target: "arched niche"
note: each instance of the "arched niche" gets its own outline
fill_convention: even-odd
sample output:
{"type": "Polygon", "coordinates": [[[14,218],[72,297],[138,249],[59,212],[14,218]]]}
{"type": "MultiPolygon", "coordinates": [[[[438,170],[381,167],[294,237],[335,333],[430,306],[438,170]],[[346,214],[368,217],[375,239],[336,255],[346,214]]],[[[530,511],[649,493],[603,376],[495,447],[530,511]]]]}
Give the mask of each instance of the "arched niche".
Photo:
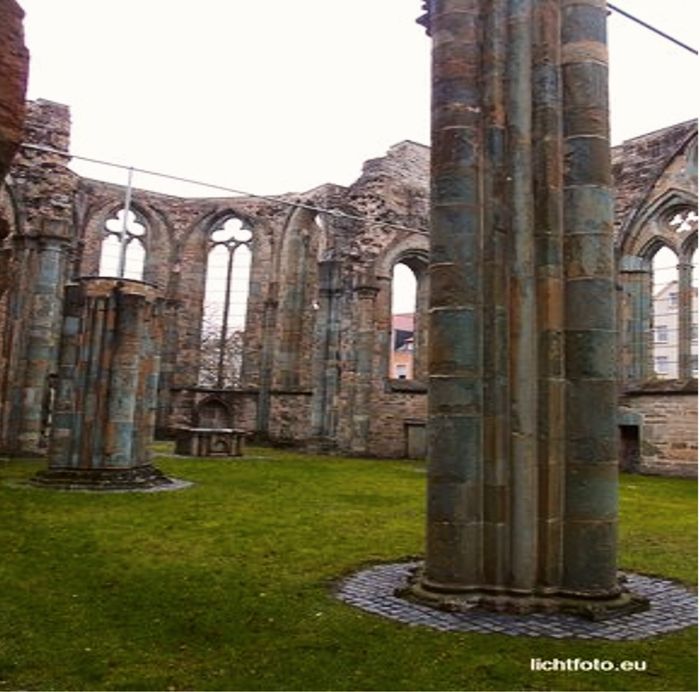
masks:
{"type": "Polygon", "coordinates": [[[278,286],[278,295],[274,365],[275,369],[274,384],[281,388],[310,387],[311,373],[311,359],[316,307],[318,303],[318,263],[332,254],[332,244],[329,239],[327,223],[314,210],[299,207],[291,212],[285,225],[274,265],[278,286]]]}

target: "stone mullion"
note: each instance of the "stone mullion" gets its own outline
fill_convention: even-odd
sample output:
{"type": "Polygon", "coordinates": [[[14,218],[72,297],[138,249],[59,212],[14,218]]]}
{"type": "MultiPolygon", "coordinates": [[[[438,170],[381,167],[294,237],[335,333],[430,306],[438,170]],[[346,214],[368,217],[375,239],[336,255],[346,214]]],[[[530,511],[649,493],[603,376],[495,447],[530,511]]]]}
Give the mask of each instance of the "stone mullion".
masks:
{"type": "Polygon", "coordinates": [[[532,105],[533,84],[532,65],[533,2],[525,1],[510,4],[506,107],[507,112],[509,191],[511,250],[510,314],[511,396],[511,483],[518,491],[511,494],[511,589],[529,591],[534,587],[537,573],[538,534],[537,515],[538,490],[537,467],[537,314],[535,299],[535,265],[533,228],[532,105]]]}
{"type": "Polygon", "coordinates": [[[431,226],[429,384],[428,399],[429,416],[428,425],[429,469],[427,550],[424,586],[437,589],[478,588],[483,584],[483,310],[482,265],[483,142],[482,99],[478,86],[482,76],[482,48],[481,3],[476,0],[459,3],[437,0],[432,5],[431,27],[433,38],[431,189],[432,201],[431,226]]]}
{"type": "Polygon", "coordinates": [[[225,385],[224,381],[225,363],[225,354],[227,346],[228,326],[231,297],[233,266],[233,259],[236,248],[227,246],[228,256],[227,270],[225,284],[225,292],[222,322],[219,335],[217,373],[217,387],[222,389],[225,385]]]}
{"type": "Polygon", "coordinates": [[[484,510],[484,578],[487,584],[507,586],[510,575],[510,418],[508,298],[510,288],[508,214],[505,193],[507,173],[505,163],[506,132],[505,95],[505,78],[508,35],[506,16],[508,0],[493,0],[485,25],[484,88],[484,106],[487,117],[485,140],[487,154],[484,158],[484,198],[491,201],[483,210],[484,234],[483,256],[484,276],[484,343],[488,345],[484,350],[484,510]]]}
{"type": "Polygon", "coordinates": [[[616,334],[611,177],[607,91],[606,0],[562,0],[562,68],[564,95],[565,188],[566,324],[565,344],[567,390],[566,405],[566,483],[563,592],[585,596],[610,596],[619,592],[616,575],[617,494],[617,449],[616,334]]]}
{"type": "Polygon", "coordinates": [[[562,341],[564,324],[563,305],[563,201],[561,79],[560,73],[561,55],[560,43],[561,21],[559,0],[542,0],[535,4],[533,48],[533,118],[534,236],[536,275],[538,354],[538,391],[537,400],[538,422],[538,589],[544,593],[556,591],[561,580],[562,558],[564,455],[564,367],[562,341]]]}
{"type": "Polygon", "coordinates": [[[693,298],[692,275],[692,263],[688,261],[681,261],[678,265],[678,280],[679,284],[678,303],[678,379],[689,379],[693,377],[692,360],[692,304],[693,298]]]}

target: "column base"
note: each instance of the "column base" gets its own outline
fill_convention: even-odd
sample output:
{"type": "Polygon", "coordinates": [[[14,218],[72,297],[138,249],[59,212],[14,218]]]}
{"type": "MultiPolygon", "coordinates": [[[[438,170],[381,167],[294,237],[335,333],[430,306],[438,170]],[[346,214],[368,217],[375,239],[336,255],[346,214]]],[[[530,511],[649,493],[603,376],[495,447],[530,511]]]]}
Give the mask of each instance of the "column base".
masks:
{"type": "Polygon", "coordinates": [[[456,612],[466,612],[476,609],[520,615],[535,613],[562,613],[580,616],[593,621],[601,621],[648,610],[650,606],[648,599],[628,590],[625,585],[626,578],[622,574],[618,579],[618,586],[609,592],[592,595],[565,591],[561,589],[548,593],[520,592],[503,588],[466,588],[462,589],[434,584],[425,579],[421,568],[417,568],[409,578],[406,586],[396,590],[396,595],[406,599],[430,605],[440,610],[456,612]]]}
{"type": "Polygon", "coordinates": [[[163,487],[172,485],[173,481],[152,465],[148,464],[127,469],[118,469],[50,468],[36,474],[29,482],[35,486],[67,490],[93,490],[98,491],[121,490],[133,490],[163,487]]]}

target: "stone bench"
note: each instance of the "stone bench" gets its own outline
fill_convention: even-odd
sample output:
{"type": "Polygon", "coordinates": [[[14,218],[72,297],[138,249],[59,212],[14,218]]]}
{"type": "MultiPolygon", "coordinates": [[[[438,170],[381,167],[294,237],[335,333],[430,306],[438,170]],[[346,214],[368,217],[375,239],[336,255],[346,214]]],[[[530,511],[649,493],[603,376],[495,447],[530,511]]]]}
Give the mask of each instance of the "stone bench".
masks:
{"type": "Polygon", "coordinates": [[[182,455],[203,457],[214,456],[242,456],[244,451],[245,430],[226,428],[204,428],[182,427],[175,430],[175,452],[182,455]]]}

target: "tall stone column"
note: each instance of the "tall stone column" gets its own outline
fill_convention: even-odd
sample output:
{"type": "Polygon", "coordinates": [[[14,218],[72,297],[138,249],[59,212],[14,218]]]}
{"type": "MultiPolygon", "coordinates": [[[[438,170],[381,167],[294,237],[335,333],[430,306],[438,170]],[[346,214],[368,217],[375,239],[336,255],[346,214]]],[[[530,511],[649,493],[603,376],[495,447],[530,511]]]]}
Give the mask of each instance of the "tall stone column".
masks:
{"type": "Polygon", "coordinates": [[[563,609],[596,617],[643,607],[645,603],[623,590],[615,577],[617,486],[615,460],[616,410],[615,387],[616,343],[612,249],[612,213],[607,125],[606,6],[602,0],[431,0],[427,20],[433,38],[432,203],[430,285],[428,529],[425,567],[409,587],[412,596],[436,602],[519,611],[563,609]]]}
{"type": "Polygon", "coordinates": [[[28,318],[25,358],[25,367],[21,398],[21,410],[18,422],[17,445],[22,452],[33,453],[45,453],[45,444],[42,438],[45,415],[45,403],[50,376],[55,374],[57,363],[62,310],[64,271],[69,240],[66,233],[61,232],[65,225],[60,222],[46,222],[42,228],[43,235],[37,238],[37,266],[31,300],[32,308],[28,318]],[[45,234],[54,226],[55,235],[45,234]]]}
{"type": "Polygon", "coordinates": [[[371,395],[373,380],[373,365],[375,330],[374,325],[374,307],[378,289],[372,280],[362,276],[355,287],[357,331],[356,336],[354,385],[351,450],[355,454],[370,454],[369,444],[371,395]]]}
{"type": "Polygon", "coordinates": [[[154,286],[135,281],[115,279],[89,278],[67,286],[65,315],[63,322],[58,383],[49,450],[49,468],[34,479],[35,484],[57,487],[106,489],[149,487],[171,483],[150,462],[148,446],[153,441],[158,383],[159,355],[162,338],[161,302],[154,286]]]}
{"type": "Polygon", "coordinates": [[[312,443],[322,448],[328,444],[334,436],[337,413],[337,404],[336,399],[339,383],[340,315],[339,299],[342,291],[340,284],[340,262],[333,260],[319,261],[319,304],[316,316],[314,339],[315,354],[312,366],[313,390],[311,417],[312,443]]]}
{"type": "Polygon", "coordinates": [[[693,377],[692,356],[692,318],[693,296],[692,276],[693,268],[691,260],[687,259],[678,263],[679,294],[678,298],[678,379],[689,379],[693,377]]]}
{"type": "Polygon", "coordinates": [[[564,592],[575,596],[607,598],[620,591],[616,577],[618,488],[617,422],[616,311],[613,241],[613,197],[611,185],[605,0],[565,0],[562,4],[562,61],[565,164],[564,171],[564,228],[566,288],[565,292],[566,432],[566,474],[564,540],[564,592]]]}
{"type": "Polygon", "coordinates": [[[652,363],[651,324],[652,300],[652,273],[649,261],[640,257],[626,256],[621,258],[619,270],[622,287],[622,315],[620,320],[623,370],[620,374],[625,381],[642,381],[650,377],[653,371],[652,363]]]}

